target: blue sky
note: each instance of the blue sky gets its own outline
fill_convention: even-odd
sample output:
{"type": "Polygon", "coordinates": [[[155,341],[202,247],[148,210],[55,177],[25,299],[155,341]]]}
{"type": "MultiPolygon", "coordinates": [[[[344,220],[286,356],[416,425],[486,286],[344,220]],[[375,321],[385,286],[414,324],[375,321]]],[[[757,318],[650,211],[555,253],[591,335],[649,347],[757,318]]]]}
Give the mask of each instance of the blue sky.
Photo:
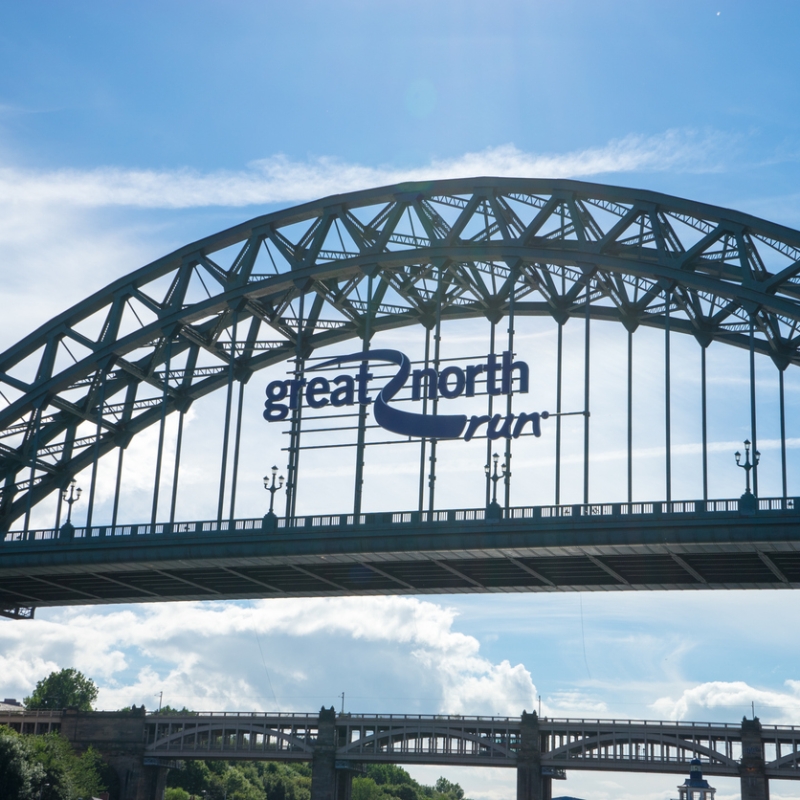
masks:
{"type": "MultiPolygon", "coordinates": [[[[572,177],[655,190],[738,209],[800,229],[800,77],[796,56],[800,6],[792,3],[697,2],[255,2],[22,3],[0,0],[0,270],[4,310],[0,349],[103,285],[178,246],[252,216],[328,194],[413,178],[489,174],[572,177]]],[[[800,604],[794,593],[699,593],[487,596],[256,602],[41,611],[33,623],[0,622],[0,692],[20,698],[51,669],[74,665],[99,681],[102,707],[164,700],[197,708],[314,710],[344,691],[350,711],[514,713],[539,701],[550,715],[737,720],[754,704],[765,721],[800,723],[800,645],[791,632],[800,604]]],[[[590,799],[671,797],[675,781],[668,777],[573,774],[562,792],[590,799]]],[[[477,800],[513,798],[513,772],[463,771],[454,774],[477,800]]],[[[775,783],[772,797],[800,798],[800,787],[775,783]]],[[[736,782],[718,781],[720,799],[736,796],[736,782]]]]}

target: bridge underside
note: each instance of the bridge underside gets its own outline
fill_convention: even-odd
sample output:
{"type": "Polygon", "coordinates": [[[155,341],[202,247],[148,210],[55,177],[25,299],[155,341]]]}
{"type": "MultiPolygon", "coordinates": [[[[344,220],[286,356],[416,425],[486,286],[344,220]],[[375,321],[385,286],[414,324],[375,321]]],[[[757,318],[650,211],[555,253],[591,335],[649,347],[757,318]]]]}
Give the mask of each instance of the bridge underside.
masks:
{"type": "Polygon", "coordinates": [[[629,517],[579,516],[575,518],[442,521],[429,523],[393,522],[391,513],[359,525],[337,524],[284,528],[264,533],[258,521],[242,521],[240,529],[202,532],[202,524],[182,524],[195,532],[172,532],[119,535],[0,543],[0,610],[82,604],[287,597],[451,593],[694,589],[800,588],[800,515],[780,510],[747,517],[734,512],[629,517]]]}

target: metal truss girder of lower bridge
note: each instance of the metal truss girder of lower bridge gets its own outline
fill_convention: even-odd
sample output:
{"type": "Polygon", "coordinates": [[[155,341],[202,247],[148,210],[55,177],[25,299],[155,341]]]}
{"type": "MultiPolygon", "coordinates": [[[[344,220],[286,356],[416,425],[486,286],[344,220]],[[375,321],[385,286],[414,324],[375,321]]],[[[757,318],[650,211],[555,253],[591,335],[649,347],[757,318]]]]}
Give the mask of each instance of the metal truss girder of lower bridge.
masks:
{"type": "Polygon", "coordinates": [[[733,501],[712,501],[705,506],[726,510],[700,510],[700,503],[649,503],[649,513],[620,513],[620,506],[570,507],[572,514],[523,514],[495,520],[483,518],[483,509],[434,512],[423,519],[409,513],[363,515],[358,524],[346,516],[304,518],[265,531],[260,520],[213,521],[76,530],[73,538],[62,538],[55,530],[8,536],[0,544],[0,607],[8,614],[39,606],[177,600],[438,593],[753,588],[800,588],[800,517],[792,501],[744,515],[733,501]]]}

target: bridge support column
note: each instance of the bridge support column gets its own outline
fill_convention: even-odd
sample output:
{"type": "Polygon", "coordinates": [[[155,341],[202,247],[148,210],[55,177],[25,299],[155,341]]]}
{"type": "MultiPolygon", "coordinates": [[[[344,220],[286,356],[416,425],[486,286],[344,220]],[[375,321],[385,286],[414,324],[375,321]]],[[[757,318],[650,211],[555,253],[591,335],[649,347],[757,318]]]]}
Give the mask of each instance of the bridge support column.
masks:
{"type": "Polygon", "coordinates": [[[337,800],[336,742],[336,715],[334,707],[327,709],[323,707],[320,712],[318,727],[318,735],[312,758],[311,800],[337,800]]]}
{"type": "Polygon", "coordinates": [[[342,769],[336,769],[336,800],[351,800],[353,771],[347,768],[342,769]]]}
{"type": "Polygon", "coordinates": [[[541,757],[542,747],[538,716],[536,712],[530,713],[523,711],[521,719],[520,744],[517,756],[517,800],[551,800],[551,778],[542,776],[541,757]]]}
{"type": "Polygon", "coordinates": [[[142,758],[124,756],[113,756],[105,759],[117,774],[120,800],[163,800],[166,787],[168,768],[161,766],[142,765],[142,758]]]}
{"type": "Polygon", "coordinates": [[[742,757],[740,767],[740,783],[742,800],[769,800],[769,782],[765,772],[765,765],[760,720],[756,718],[749,720],[744,718],[742,722],[742,757]]]}

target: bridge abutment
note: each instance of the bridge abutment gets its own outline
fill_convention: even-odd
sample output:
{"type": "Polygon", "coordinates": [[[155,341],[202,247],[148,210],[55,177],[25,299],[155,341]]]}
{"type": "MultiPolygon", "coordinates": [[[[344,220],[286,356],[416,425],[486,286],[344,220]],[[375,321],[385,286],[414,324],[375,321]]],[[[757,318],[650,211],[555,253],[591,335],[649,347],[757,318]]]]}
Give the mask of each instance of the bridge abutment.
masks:
{"type": "Polygon", "coordinates": [[[81,712],[73,710],[64,710],[61,725],[61,732],[78,752],[84,752],[90,745],[100,753],[106,763],[114,769],[119,782],[120,800],[162,800],[166,786],[167,768],[159,765],[149,765],[145,763],[145,735],[146,713],[144,706],[121,712],[81,712]]]}
{"type": "Polygon", "coordinates": [[[742,800],[769,800],[769,781],[766,774],[761,724],[758,718],[750,720],[744,718],[742,722],[742,757],[740,767],[740,783],[742,800]]]}
{"type": "Polygon", "coordinates": [[[542,739],[539,727],[539,720],[536,712],[529,713],[523,710],[521,719],[520,744],[517,753],[517,791],[516,800],[551,800],[551,778],[542,776],[541,754],[542,750],[542,739]]]}

